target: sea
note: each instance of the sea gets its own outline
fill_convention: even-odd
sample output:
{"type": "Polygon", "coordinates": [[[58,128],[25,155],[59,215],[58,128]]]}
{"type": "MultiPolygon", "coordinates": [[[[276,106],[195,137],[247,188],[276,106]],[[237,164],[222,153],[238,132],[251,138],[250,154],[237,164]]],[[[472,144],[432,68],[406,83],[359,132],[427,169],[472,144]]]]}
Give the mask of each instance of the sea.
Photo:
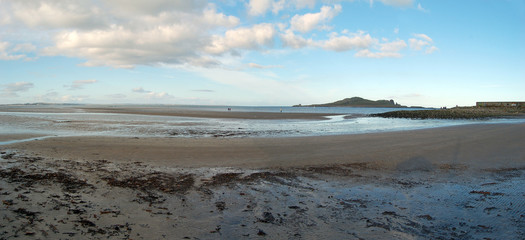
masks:
{"type": "MultiPolygon", "coordinates": [[[[79,111],[67,113],[9,112],[0,112],[0,134],[35,134],[47,136],[110,136],[143,137],[216,138],[276,137],[297,137],[338,135],[401,131],[472,124],[524,123],[525,119],[506,119],[502,118],[481,120],[450,120],[428,119],[423,120],[370,117],[369,114],[400,110],[421,110],[421,109],[334,107],[298,107],[274,106],[178,106],[161,106],[165,108],[173,108],[185,110],[218,111],[228,111],[228,107],[234,112],[273,112],[294,113],[319,113],[336,114],[324,120],[281,119],[271,120],[235,119],[220,119],[185,117],[103,113],[92,113],[79,111]]],[[[145,105],[138,105],[135,107],[145,107],[145,105]]],[[[125,107],[134,107],[129,104],[125,107]]]]}

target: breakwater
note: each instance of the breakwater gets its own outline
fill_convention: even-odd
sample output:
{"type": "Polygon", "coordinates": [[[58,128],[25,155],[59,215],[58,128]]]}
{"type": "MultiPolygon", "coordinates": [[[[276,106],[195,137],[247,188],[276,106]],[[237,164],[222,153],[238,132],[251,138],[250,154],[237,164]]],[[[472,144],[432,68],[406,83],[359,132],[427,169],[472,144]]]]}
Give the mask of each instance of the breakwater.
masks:
{"type": "Polygon", "coordinates": [[[376,117],[391,118],[425,119],[483,119],[494,118],[517,117],[525,117],[525,108],[521,107],[455,107],[457,108],[445,109],[423,110],[406,111],[406,110],[372,114],[370,115],[376,117]]]}

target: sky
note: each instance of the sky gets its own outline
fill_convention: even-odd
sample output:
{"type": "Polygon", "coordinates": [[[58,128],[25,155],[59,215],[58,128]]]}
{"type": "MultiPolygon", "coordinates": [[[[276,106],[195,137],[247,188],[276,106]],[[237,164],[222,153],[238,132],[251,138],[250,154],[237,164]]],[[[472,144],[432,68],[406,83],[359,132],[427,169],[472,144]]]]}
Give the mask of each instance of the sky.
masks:
{"type": "Polygon", "coordinates": [[[403,105],[432,107],[471,106],[477,101],[525,101],[525,0],[239,0],[143,0],[0,0],[0,104],[45,102],[52,103],[224,105],[267,106],[284,106],[333,102],[344,98],[357,96],[373,100],[392,99],[403,105]]]}

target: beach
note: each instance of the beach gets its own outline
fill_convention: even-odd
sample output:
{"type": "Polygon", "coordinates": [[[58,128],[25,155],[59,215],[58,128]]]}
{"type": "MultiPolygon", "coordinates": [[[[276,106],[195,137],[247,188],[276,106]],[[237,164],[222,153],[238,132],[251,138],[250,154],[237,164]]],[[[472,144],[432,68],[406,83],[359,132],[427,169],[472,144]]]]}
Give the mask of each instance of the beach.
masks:
{"type": "MultiPolygon", "coordinates": [[[[241,112],[233,110],[227,111],[204,111],[174,106],[131,106],[121,105],[117,106],[97,105],[66,105],[62,106],[50,105],[0,105],[0,112],[25,112],[48,113],[100,113],[123,114],[131,114],[157,116],[195,117],[198,118],[206,118],[247,119],[318,119],[326,119],[326,117],[335,114],[317,113],[302,113],[262,112],[249,112],[243,111],[241,112]]],[[[223,110],[227,109],[225,106],[223,110]]]]}
{"type": "MultiPolygon", "coordinates": [[[[8,147],[24,152],[52,158],[62,158],[88,160],[110,159],[113,161],[127,163],[137,161],[146,161],[150,164],[171,167],[238,167],[261,168],[298,167],[311,165],[338,164],[369,162],[385,168],[392,168],[409,159],[416,158],[424,159],[429,164],[459,164],[474,168],[501,167],[518,167],[525,164],[525,150],[523,150],[525,133],[525,124],[473,125],[421,130],[335,136],[280,138],[156,138],[83,136],[79,137],[57,137],[19,143],[8,147]]],[[[21,138],[14,134],[11,138],[21,138]]]]}
{"type": "MultiPolygon", "coordinates": [[[[18,141],[0,146],[0,197],[2,204],[0,238],[21,237],[31,239],[47,238],[184,239],[229,239],[233,238],[260,239],[402,239],[498,238],[518,239],[525,234],[525,191],[522,186],[525,182],[525,123],[511,124],[474,124],[414,130],[342,135],[268,138],[264,137],[245,137],[239,138],[217,137],[192,138],[128,136],[50,136],[29,133],[0,135],[1,142],[18,141]]],[[[323,116],[304,114],[257,113],[257,118],[304,118],[312,120],[323,116]]],[[[192,116],[222,117],[229,112],[214,113],[193,111],[192,116]]],[[[138,114],[155,114],[163,111],[139,109],[138,114]]],[[[236,117],[251,119],[255,113],[237,113],[236,117]]],[[[91,108],[83,111],[111,111],[106,108],[91,108]]],[[[130,114],[129,109],[114,111],[130,114]]]]}
{"type": "Polygon", "coordinates": [[[93,0],[87,1],[57,0],[0,0],[0,240],[23,239],[194,239],[286,239],[413,240],[525,239],[525,58],[525,0],[481,1],[367,0],[243,0],[151,1],[93,0]]]}

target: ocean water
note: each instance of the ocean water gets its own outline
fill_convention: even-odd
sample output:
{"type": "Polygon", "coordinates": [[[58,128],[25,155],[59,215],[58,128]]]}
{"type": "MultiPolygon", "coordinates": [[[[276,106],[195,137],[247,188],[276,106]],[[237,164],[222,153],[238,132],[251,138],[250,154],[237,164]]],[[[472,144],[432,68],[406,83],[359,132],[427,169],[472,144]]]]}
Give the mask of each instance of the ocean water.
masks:
{"type": "MultiPolygon", "coordinates": [[[[181,109],[193,110],[214,111],[227,111],[228,108],[235,112],[281,112],[279,111],[290,113],[317,113],[340,114],[348,115],[357,114],[369,114],[400,110],[397,108],[370,108],[348,107],[300,107],[278,106],[215,106],[183,105],[177,105],[176,108],[181,109]]],[[[409,108],[408,108],[402,110],[419,110],[421,109],[409,108]]]]}
{"type": "Polygon", "coordinates": [[[325,113],[338,114],[326,120],[299,120],[295,119],[277,120],[216,119],[166,116],[156,116],[125,114],[89,113],[82,112],[68,113],[0,112],[0,134],[25,133],[39,134],[53,136],[121,136],[144,137],[213,137],[222,138],[245,137],[296,137],[370,133],[411,130],[470,124],[482,124],[515,123],[525,122],[525,119],[458,120],[429,120],[391,119],[368,117],[368,114],[399,110],[390,108],[347,108],[341,107],[333,108],[285,107],[205,106],[175,106],[179,109],[192,110],[225,111],[230,107],[232,111],[247,112],[281,112],[286,112],[325,113]]]}

